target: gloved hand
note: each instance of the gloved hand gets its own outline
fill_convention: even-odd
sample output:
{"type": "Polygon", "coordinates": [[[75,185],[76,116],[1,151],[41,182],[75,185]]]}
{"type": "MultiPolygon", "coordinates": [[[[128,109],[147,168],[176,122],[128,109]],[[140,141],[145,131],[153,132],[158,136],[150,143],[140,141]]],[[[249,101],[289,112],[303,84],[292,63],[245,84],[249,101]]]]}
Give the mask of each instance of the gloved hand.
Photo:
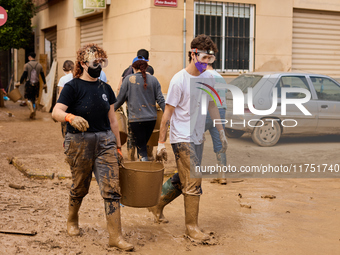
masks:
{"type": "Polygon", "coordinates": [[[156,155],[156,161],[167,161],[167,154],[165,146],[165,143],[159,142],[158,141],[158,145],[156,155]]]}
{"type": "Polygon", "coordinates": [[[44,83],[43,88],[45,92],[46,94],[47,92],[47,85],[45,84],[44,83]]]}
{"type": "Polygon", "coordinates": [[[226,152],[228,145],[227,138],[226,138],[224,130],[223,129],[219,131],[219,137],[222,144],[222,148],[221,152],[223,153],[226,152]]]}
{"type": "Polygon", "coordinates": [[[117,147],[118,160],[118,164],[121,164],[124,160],[123,155],[121,151],[121,147],[117,147]]]}
{"type": "Polygon", "coordinates": [[[79,116],[76,116],[72,114],[67,114],[65,118],[66,121],[68,122],[75,128],[82,132],[85,132],[89,127],[89,125],[87,121],[83,118],[79,116]]]}

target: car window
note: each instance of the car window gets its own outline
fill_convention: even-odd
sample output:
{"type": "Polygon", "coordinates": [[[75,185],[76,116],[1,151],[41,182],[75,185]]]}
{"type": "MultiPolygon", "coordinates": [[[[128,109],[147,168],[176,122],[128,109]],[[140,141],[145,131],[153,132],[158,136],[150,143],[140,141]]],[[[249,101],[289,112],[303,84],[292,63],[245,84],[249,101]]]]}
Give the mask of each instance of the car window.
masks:
{"type": "Polygon", "coordinates": [[[324,77],[311,76],[310,78],[315,89],[318,97],[318,99],[322,100],[333,101],[340,101],[340,86],[332,80],[328,78],[324,77]]]}
{"type": "Polygon", "coordinates": [[[241,89],[242,91],[246,93],[248,88],[252,88],[260,81],[263,76],[261,75],[257,75],[245,74],[239,76],[230,82],[230,84],[234,85],[241,89]]]}
{"type": "MultiPolygon", "coordinates": [[[[310,90],[305,76],[282,76],[276,86],[276,87],[278,90],[278,98],[281,98],[281,88],[285,87],[286,88],[300,88],[307,89],[309,92],[310,90]]],[[[301,93],[287,92],[286,97],[287,98],[304,98],[307,96],[303,93],[301,93]]]]}

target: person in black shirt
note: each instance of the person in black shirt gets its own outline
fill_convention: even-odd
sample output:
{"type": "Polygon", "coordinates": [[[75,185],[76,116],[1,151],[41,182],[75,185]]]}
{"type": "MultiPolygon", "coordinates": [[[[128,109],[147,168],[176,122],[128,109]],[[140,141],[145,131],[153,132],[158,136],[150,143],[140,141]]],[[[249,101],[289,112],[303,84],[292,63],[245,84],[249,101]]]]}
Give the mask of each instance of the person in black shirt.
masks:
{"type": "Polygon", "coordinates": [[[67,122],[67,133],[65,137],[64,146],[67,161],[71,169],[73,183],[70,191],[69,210],[69,214],[67,222],[67,231],[70,236],[79,235],[78,214],[83,198],[88,192],[92,177],[92,172],[94,172],[101,194],[104,199],[107,222],[107,226],[109,234],[109,246],[117,247],[123,250],[132,250],[133,246],[124,240],[121,233],[120,206],[120,195],[118,159],[122,159],[122,154],[120,148],[121,145],[117,120],[114,110],[114,105],[116,98],[112,89],[109,85],[98,79],[102,68],[108,64],[106,52],[96,44],[87,44],[77,52],[76,66],[74,72],[74,79],[66,83],[54,108],[51,116],[56,120],[62,122],[67,122]]]}

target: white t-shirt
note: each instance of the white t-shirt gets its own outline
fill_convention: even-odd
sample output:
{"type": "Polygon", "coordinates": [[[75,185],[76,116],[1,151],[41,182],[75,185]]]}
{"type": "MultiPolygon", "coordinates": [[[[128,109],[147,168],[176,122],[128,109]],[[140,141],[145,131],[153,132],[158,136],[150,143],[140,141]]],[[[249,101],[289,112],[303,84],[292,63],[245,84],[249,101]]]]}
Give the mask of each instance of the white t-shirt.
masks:
{"type": "MultiPolygon", "coordinates": [[[[205,125],[206,114],[202,114],[201,105],[202,93],[206,93],[201,89],[211,90],[206,86],[196,82],[203,82],[213,87],[214,87],[214,78],[209,72],[205,72],[198,76],[192,76],[184,69],[174,75],[170,83],[167,95],[166,103],[176,108],[175,109],[170,121],[170,143],[188,142],[192,142],[197,145],[203,143],[203,136],[205,125]]],[[[208,103],[212,100],[208,95],[208,103]]]]}
{"type": "Polygon", "coordinates": [[[61,77],[58,84],[58,87],[64,87],[65,84],[73,79],[73,75],[74,74],[71,73],[67,74],[61,77]]]}

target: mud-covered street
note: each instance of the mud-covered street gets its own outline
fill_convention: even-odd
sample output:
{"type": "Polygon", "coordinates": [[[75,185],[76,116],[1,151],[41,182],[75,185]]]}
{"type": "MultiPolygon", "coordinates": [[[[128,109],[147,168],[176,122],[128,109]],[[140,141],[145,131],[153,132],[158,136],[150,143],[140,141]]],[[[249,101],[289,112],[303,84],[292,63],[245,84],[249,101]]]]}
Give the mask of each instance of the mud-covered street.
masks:
{"type": "MultiPolygon", "coordinates": [[[[193,242],[185,236],[183,197],[179,197],[164,209],[165,216],[170,220],[168,224],[155,224],[152,215],[144,208],[121,207],[124,238],[135,246],[134,254],[296,254],[340,254],[340,199],[337,195],[340,179],[316,179],[288,178],[272,179],[265,178],[251,179],[228,179],[228,184],[224,186],[210,183],[210,179],[204,179],[200,206],[199,225],[205,232],[211,234],[211,240],[203,244],[193,242]]],[[[27,107],[19,107],[19,103],[6,102],[6,108],[0,108],[0,231],[14,231],[24,233],[37,232],[33,235],[0,233],[0,254],[126,254],[113,248],[109,248],[103,202],[96,182],[92,181],[90,191],[85,198],[80,211],[81,237],[69,237],[66,232],[66,220],[68,212],[68,198],[71,179],[59,179],[57,175],[70,176],[68,166],[64,161],[60,124],[53,121],[50,114],[37,111],[37,120],[29,120],[27,107]],[[54,174],[54,178],[42,180],[29,178],[23,175],[8,159],[14,157],[28,172],[48,176],[54,174]],[[23,186],[23,190],[14,188],[9,185],[23,186]]],[[[303,163],[328,164],[339,164],[340,135],[304,137],[283,137],[275,147],[263,148],[254,144],[248,134],[239,139],[229,139],[228,156],[228,164],[237,166],[246,165],[303,163]]],[[[166,144],[170,160],[165,165],[165,179],[176,170],[172,151],[169,143],[166,144]]],[[[213,157],[212,146],[208,142],[203,151],[213,157]]],[[[126,158],[126,144],[123,148],[123,153],[126,158]]],[[[210,139],[208,132],[205,136],[210,139]]]]}

